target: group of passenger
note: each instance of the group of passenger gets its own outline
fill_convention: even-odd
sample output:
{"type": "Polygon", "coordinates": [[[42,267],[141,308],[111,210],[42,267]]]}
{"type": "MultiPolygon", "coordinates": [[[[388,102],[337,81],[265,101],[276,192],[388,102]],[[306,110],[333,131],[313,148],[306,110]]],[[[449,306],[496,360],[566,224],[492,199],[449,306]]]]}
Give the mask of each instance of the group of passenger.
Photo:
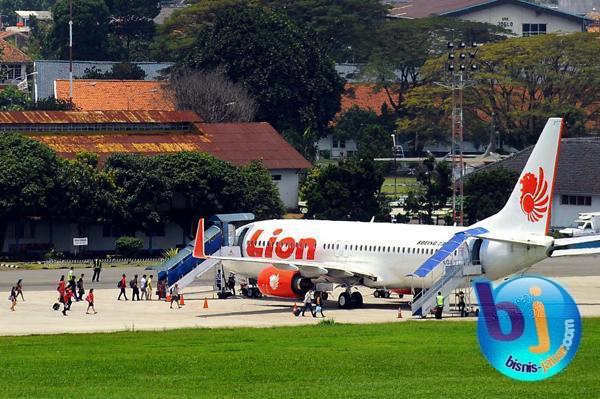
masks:
{"type": "MultiPolygon", "coordinates": [[[[144,274],[141,279],[138,279],[137,273],[129,282],[129,287],[132,291],[132,301],[148,300],[152,300],[153,290],[153,275],[148,276],[144,274]]],[[[126,301],[128,300],[126,293],[127,281],[126,274],[122,274],[121,280],[117,283],[117,287],[121,290],[118,296],[119,301],[123,296],[126,301]]],[[[159,292],[158,290],[160,300],[160,289],[159,292]]]]}
{"type": "Polygon", "coordinates": [[[55,303],[53,307],[56,311],[60,309],[60,304],[62,304],[63,308],[62,312],[63,316],[68,316],[67,312],[71,311],[71,307],[74,299],[77,303],[84,300],[88,303],[86,314],[90,314],[90,309],[95,315],[97,312],[94,305],[94,290],[92,287],[84,298],[85,293],[84,280],[85,275],[81,274],[78,280],[76,277],[72,266],[68,272],[66,282],[64,274],[61,276],[58,283],[57,290],[59,294],[58,303],[55,303]]]}
{"type": "Polygon", "coordinates": [[[311,313],[312,317],[316,317],[319,312],[322,318],[326,317],[323,313],[323,306],[324,304],[323,293],[314,290],[310,288],[305,295],[301,312],[301,315],[304,317],[307,310],[311,313]],[[315,305],[315,309],[313,311],[313,304],[315,305]]]}

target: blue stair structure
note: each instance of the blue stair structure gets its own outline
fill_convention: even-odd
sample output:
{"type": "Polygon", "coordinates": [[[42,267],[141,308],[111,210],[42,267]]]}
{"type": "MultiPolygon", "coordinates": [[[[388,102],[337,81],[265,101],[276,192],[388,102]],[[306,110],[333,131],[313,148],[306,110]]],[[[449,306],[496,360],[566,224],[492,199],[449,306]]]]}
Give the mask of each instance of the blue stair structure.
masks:
{"type": "MultiPolygon", "coordinates": [[[[170,287],[195,271],[201,264],[211,260],[199,259],[192,257],[194,246],[194,241],[190,241],[186,247],[181,249],[176,256],[167,260],[158,268],[158,280],[165,278],[167,279],[167,285],[170,287]]],[[[204,245],[206,254],[210,255],[218,252],[223,244],[223,232],[218,226],[212,226],[205,231],[204,245]]],[[[188,284],[194,279],[185,279],[188,284]]]]}

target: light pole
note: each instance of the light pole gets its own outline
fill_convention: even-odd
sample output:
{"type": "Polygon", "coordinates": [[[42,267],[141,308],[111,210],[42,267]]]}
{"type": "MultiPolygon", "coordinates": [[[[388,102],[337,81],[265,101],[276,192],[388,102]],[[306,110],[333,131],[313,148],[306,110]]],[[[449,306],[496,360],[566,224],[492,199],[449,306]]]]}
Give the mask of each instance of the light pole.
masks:
{"type": "Polygon", "coordinates": [[[397,195],[397,171],[396,144],[396,139],[395,134],[391,134],[393,144],[392,148],[393,152],[394,166],[394,201],[398,200],[397,195]]]}
{"type": "Polygon", "coordinates": [[[464,178],[463,143],[464,136],[463,101],[463,93],[465,88],[472,86],[475,82],[470,79],[470,72],[475,72],[478,68],[474,61],[476,57],[477,49],[477,44],[472,42],[472,50],[467,54],[466,43],[460,42],[458,46],[460,51],[457,55],[453,41],[447,44],[449,50],[445,69],[446,71],[445,81],[435,83],[452,91],[452,146],[451,150],[452,188],[452,200],[453,222],[459,225],[464,225],[464,178]]]}
{"type": "Polygon", "coordinates": [[[69,100],[72,104],[73,92],[73,0],[69,0],[69,100]]]}

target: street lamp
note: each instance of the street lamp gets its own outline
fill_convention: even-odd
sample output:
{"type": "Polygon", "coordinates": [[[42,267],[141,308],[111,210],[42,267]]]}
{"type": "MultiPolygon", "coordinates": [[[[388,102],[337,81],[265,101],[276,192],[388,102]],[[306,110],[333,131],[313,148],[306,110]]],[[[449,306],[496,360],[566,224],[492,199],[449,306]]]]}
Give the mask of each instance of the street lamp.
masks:
{"type": "Polygon", "coordinates": [[[393,152],[394,164],[394,199],[396,202],[397,198],[397,166],[396,161],[397,163],[396,156],[396,139],[395,134],[391,134],[393,144],[392,148],[393,152]]]}

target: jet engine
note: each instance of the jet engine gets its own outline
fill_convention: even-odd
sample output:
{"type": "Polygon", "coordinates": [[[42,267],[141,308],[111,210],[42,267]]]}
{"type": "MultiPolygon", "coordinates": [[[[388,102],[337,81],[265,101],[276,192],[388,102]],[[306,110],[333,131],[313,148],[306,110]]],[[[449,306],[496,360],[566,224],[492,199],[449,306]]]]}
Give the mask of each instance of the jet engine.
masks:
{"type": "Polygon", "coordinates": [[[313,285],[310,279],[302,277],[299,271],[280,270],[272,266],[270,266],[263,269],[259,272],[257,281],[259,290],[265,295],[272,296],[290,298],[298,298],[304,296],[305,294],[313,285]]]}

